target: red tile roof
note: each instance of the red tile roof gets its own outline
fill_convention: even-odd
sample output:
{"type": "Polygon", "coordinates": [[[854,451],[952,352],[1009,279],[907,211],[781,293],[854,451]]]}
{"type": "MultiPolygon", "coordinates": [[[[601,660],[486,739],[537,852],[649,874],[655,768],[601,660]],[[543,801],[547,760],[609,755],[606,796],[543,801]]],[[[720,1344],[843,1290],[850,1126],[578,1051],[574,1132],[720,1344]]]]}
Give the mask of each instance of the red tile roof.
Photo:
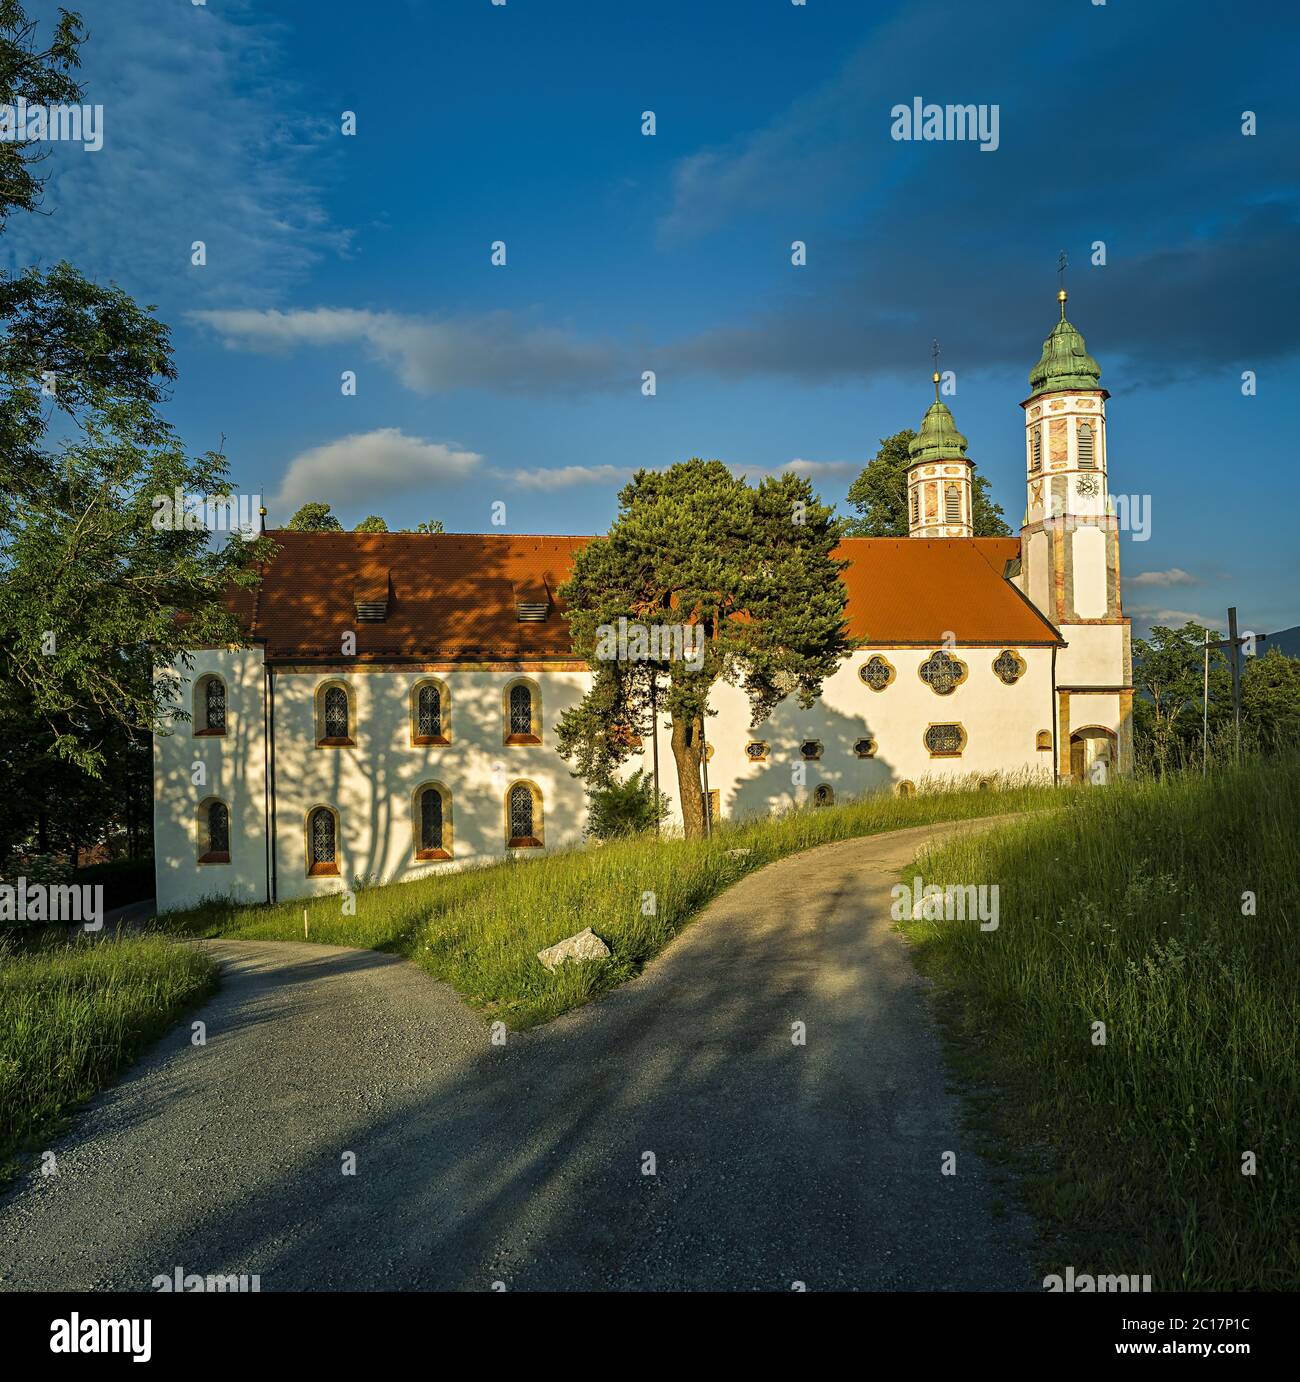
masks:
{"type": "MultiPolygon", "coordinates": [[[[406,660],[527,661],[572,659],[558,588],[568,575],[573,553],[593,539],[581,536],[513,536],[501,534],[311,533],[272,531],[267,535],[280,549],[255,591],[232,591],[230,602],[252,638],[265,642],[268,661],[340,661],[344,632],[356,633],[356,661],[375,663],[406,660]],[[381,622],[358,621],[355,601],[376,596],[389,590],[387,617],[381,622]],[[545,621],[520,622],[516,602],[550,601],[545,621]]],[[[961,643],[1044,644],[1060,636],[1002,576],[1006,562],[1019,555],[1019,539],[845,539],[836,555],[851,562],[843,575],[849,590],[848,619],[850,636],[886,646],[939,643],[950,630],[961,643]]]]}
{"type": "Polygon", "coordinates": [[[879,645],[939,644],[949,632],[958,643],[1039,644],[1062,642],[1058,632],[1004,576],[1007,564],[1021,555],[1018,537],[998,538],[852,538],[843,540],[836,555],[852,564],[842,573],[850,594],[847,608],[850,636],[879,645]]]}

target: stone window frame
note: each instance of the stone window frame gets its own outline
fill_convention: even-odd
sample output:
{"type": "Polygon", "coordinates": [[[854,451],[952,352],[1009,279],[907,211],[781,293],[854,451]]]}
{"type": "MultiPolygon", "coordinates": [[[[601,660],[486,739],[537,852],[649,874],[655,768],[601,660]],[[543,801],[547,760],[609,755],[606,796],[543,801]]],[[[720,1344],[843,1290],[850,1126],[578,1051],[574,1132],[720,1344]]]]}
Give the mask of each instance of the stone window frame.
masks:
{"type": "Polygon", "coordinates": [[[303,817],[305,877],[335,877],[341,874],[340,859],[341,851],[341,820],[339,810],[328,803],[318,802],[307,809],[303,817]],[[333,817],[334,833],[334,861],[317,863],[313,858],[312,835],[312,822],[318,811],[326,811],[333,817]]]}
{"type": "Polygon", "coordinates": [[[1035,741],[1035,749],[1040,752],[1044,751],[1049,752],[1053,752],[1053,735],[1051,730],[1045,729],[1036,732],[1035,741]]]}
{"type": "Polygon", "coordinates": [[[502,689],[502,726],[504,746],[538,746],[542,744],[542,694],[540,686],[534,679],[524,676],[518,676],[510,679],[502,689]],[[511,699],[514,689],[521,686],[527,687],[531,693],[530,710],[531,733],[512,733],[511,699]]]}
{"type": "Polygon", "coordinates": [[[451,744],[450,726],[451,712],[451,696],[447,682],[435,677],[420,677],[412,684],[409,695],[410,742],[412,747],[446,746],[451,744]],[[432,687],[437,690],[440,700],[440,719],[441,731],[438,735],[424,736],[419,733],[419,703],[420,693],[426,687],[432,687]]]}
{"type": "Polygon", "coordinates": [[[355,687],[349,679],[335,676],[327,678],[318,683],[314,691],[315,745],[317,749],[355,747],[357,721],[355,687]],[[348,717],[348,734],[344,736],[327,736],[325,706],[327,692],[334,688],[341,688],[347,697],[348,717]]]}
{"type": "Polygon", "coordinates": [[[929,723],[922,735],[922,743],[931,759],[941,758],[948,759],[961,758],[969,741],[969,737],[963,722],[947,721],[929,723]],[[931,748],[928,741],[928,736],[931,730],[938,728],[956,728],[961,736],[961,743],[955,751],[937,751],[931,748]]]}
{"type": "Polygon", "coordinates": [[[874,692],[881,693],[885,690],[895,681],[897,673],[895,666],[883,654],[873,653],[858,667],[858,677],[861,682],[874,692]],[[866,670],[872,663],[878,661],[888,670],[888,677],[883,686],[877,687],[872,685],[866,678],[866,670]]]}
{"type": "Polygon", "coordinates": [[[207,672],[198,677],[193,685],[192,737],[225,737],[228,733],[230,713],[229,684],[221,674],[214,672],[207,672]],[[208,686],[215,682],[223,687],[223,726],[218,729],[210,728],[208,722],[208,686]]]}
{"type": "Polygon", "coordinates": [[[866,735],[854,741],[853,749],[856,757],[864,760],[874,758],[878,751],[878,742],[873,738],[866,735]],[[867,746],[865,750],[860,746],[865,744],[867,746]]]}
{"type": "Polygon", "coordinates": [[[202,865],[229,865],[231,861],[230,843],[231,815],[229,802],[215,795],[206,796],[198,805],[196,817],[197,837],[197,864],[202,865]],[[212,807],[222,806],[226,813],[226,823],[227,847],[225,851],[216,851],[211,848],[212,842],[210,824],[212,807]]]}
{"type": "Polygon", "coordinates": [[[900,797],[912,797],[916,795],[916,786],[912,781],[905,779],[898,782],[895,786],[894,790],[896,795],[900,797]]]}
{"type": "Polygon", "coordinates": [[[438,862],[452,859],[454,850],[453,803],[451,790],[441,780],[429,779],[418,784],[411,794],[413,852],[416,862],[438,862]],[[440,848],[429,850],[422,848],[423,828],[423,797],[429,791],[435,791],[441,800],[442,808],[442,842],[440,848]]]}
{"type": "Polygon", "coordinates": [[[812,797],[814,808],[833,806],[835,802],[834,789],[830,784],[822,783],[816,786],[812,797]]]}
{"type": "Polygon", "coordinates": [[[990,665],[996,679],[1003,685],[1012,686],[1019,682],[1028,670],[1027,660],[1013,648],[1003,648],[995,657],[990,665]],[[1018,665],[1019,669],[1014,677],[1009,681],[998,671],[998,665],[1006,655],[1012,657],[1018,665]]]}
{"type": "Polygon", "coordinates": [[[819,739],[810,738],[800,742],[799,751],[802,761],[809,762],[820,761],[824,754],[824,742],[819,739]],[[809,745],[814,746],[814,752],[808,752],[809,745]]]}
{"type": "Polygon", "coordinates": [[[919,680],[938,696],[948,696],[965,683],[969,675],[969,665],[948,648],[936,648],[928,654],[918,666],[917,671],[919,680]],[[947,691],[940,691],[925,677],[924,671],[940,654],[954,663],[960,670],[960,674],[947,691]]]}
{"type": "Polygon", "coordinates": [[[509,784],[503,796],[504,828],[506,847],[509,851],[545,847],[543,793],[536,783],[528,779],[517,779],[509,784]],[[511,797],[518,786],[529,790],[532,798],[532,835],[514,837],[511,829],[511,797]]]}
{"type": "Polygon", "coordinates": [[[749,740],[745,746],[745,757],[747,761],[757,763],[768,761],[770,749],[768,741],[760,740],[749,740]],[[752,748],[760,750],[756,753],[751,752],[752,748]]]}

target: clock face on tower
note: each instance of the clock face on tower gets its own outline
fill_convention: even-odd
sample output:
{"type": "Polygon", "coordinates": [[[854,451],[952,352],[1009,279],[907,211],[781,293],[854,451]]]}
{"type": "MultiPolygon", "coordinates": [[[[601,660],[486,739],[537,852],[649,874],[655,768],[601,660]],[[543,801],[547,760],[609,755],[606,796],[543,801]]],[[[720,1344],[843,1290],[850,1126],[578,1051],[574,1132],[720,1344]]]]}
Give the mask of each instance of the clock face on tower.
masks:
{"type": "Polygon", "coordinates": [[[1099,493],[1098,481],[1094,477],[1084,476],[1077,480],[1077,493],[1082,497],[1094,497],[1099,493]]]}

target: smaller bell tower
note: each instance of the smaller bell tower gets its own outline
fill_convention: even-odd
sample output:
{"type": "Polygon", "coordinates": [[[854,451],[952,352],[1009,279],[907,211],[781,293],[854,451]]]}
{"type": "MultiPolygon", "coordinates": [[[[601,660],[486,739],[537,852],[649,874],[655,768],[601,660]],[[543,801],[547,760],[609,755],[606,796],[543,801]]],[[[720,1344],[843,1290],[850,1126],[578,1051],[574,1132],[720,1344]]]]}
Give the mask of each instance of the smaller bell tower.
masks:
{"type": "Polygon", "coordinates": [[[909,462],[906,472],[910,537],[967,538],[973,536],[973,464],[966,454],[967,438],[957,430],[952,414],[939,397],[940,373],[936,370],[933,375],[935,400],[925,413],[919,433],[909,445],[909,462]]]}

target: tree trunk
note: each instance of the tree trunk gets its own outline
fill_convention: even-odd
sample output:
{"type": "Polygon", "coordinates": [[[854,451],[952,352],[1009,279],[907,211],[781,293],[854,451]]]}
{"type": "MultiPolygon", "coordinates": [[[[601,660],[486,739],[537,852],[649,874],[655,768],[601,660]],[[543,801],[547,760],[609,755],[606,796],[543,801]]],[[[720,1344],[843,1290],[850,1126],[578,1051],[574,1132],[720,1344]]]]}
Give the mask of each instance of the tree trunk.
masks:
{"type": "Polygon", "coordinates": [[[682,723],[674,716],[671,733],[671,745],[677,768],[679,792],[686,838],[698,838],[706,835],[705,804],[700,778],[700,767],[703,750],[700,719],[696,718],[688,723],[682,723]]]}

